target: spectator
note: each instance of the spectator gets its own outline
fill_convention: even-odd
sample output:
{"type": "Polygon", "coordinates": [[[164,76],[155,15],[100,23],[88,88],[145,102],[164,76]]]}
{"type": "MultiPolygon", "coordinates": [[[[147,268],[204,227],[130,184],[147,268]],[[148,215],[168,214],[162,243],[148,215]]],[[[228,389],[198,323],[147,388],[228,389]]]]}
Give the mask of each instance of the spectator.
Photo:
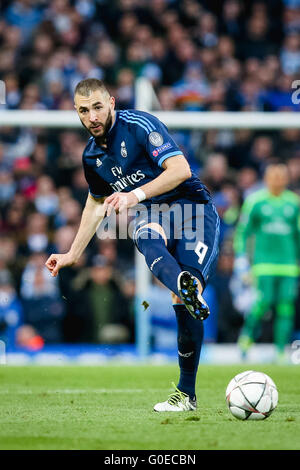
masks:
{"type": "Polygon", "coordinates": [[[227,34],[233,38],[237,41],[242,38],[242,32],[244,26],[242,16],[242,3],[237,0],[227,0],[223,3],[223,7],[222,14],[220,24],[220,30],[223,34],[227,34]]]}
{"type": "Polygon", "coordinates": [[[17,346],[30,351],[37,351],[43,348],[45,343],[43,339],[31,325],[21,325],[16,332],[16,342],[17,346]]]}
{"type": "Polygon", "coordinates": [[[267,109],[271,111],[299,111],[300,105],[292,102],[291,96],[292,84],[293,78],[289,75],[281,73],[276,81],[276,85],[274,89],[270,90],[265,94],[264,98],[265,106],[267,106],[267,109]]]}
{"type": "Polygon", "coordinates": [[[86,181],[82,167],[78,167],[74,172],[72,176],[72,194],[75,200],[79,202],[82,207],[83,207],[86,201],[87,195],[88,186],[86,181]]]}
{"type": "MultiPolygon", "coordinates": [[[[62,325],[63,335],[64,341],[69,343],[80,342],[87,342],[91,340],[90,334],[91,328],[91,313],[88,304],[88,298],[85,285],[89,277],[89,273],[86,267],[86,257],[84,253],[75,266],[71,266],[62,271],[58,279],[60,292],[64,302],[65,314],[62,325]]],[[[66,225],[57,229],[55,233],[55,248],[57,252],[68,252],[76,234],[76,229],[70,225],[66,225]]]]}
{"type": "Polygon", "coordinates": [[[19,80],[17,75],[13,73],[6,73],[8,74],[4,75],[4,79],[6,90],[6,105],[8,109],[17,109],[20,103],[21,98],[21,94],[19,86],[19,80]]]}
{"type": "Polygon", "coordinates": [[[21,303],[17,296],[17,294],[14,287],[12,278],[8,270],[0,270],[0,339],[4,341],[8,350],[15,347],[17,343],[16,335],[19,327],[23,324],[23,311],[21,303]]]}
{"type": "Polygon", "coordinates": [[[2,235],[0,241],[0,271],[8,271],[11,277],[11,281],[17,292],[19,292],[21,274],[23,270],[23,264],[21,258],[17,257],[18,243],[14,238],[8,236],[2,235]]]}
{"type": "Polygon", "coordinates": [[[49,176],[45,175],[41,175],[37,180],[37,188],[34,201],[35,206],[37,211],[48,216],[55,215],[58,210],[58,197],[55,190],[54,182],[49,176]]]}
{"type": "Polygon", "coordinates": [[[117,284],[113,278],[113,270],[106,258],[102,255],[97,255],[93,258],[90,276],[90,282],[88,288],[88,297],[90,304],[92,315],[92,321],[91,338],[92,342],[101,343],[125,343],[129,341],[131,334],[129,327],[130,321],[130,316],[127,304],[123,295],[117,284]]]}
{"type": "Polygon", "coordinates": [[[239,46],[239,50],[238,54],[241,59],[244,60],[250,57],[255,57],[259,59],[264,59],[268,55],[276,53],[276,46],[269,40],[268,35],[268,20],[265,14],[259,14],[255,15],[252,15],[246,24],[246,34],[244,38],[241,42],[239,46]]]}
{"type": "Polygon", "coordinates": [[[284,74],[289,75],[294,75],[298,73],[300,69],[300,54],[299,50],[300,46],[300,38],[299,34],[294,33],[287,36],[286,37],[283,44],[280,55],[281,64],[284,74]]]}
{"type": "Polygon", "coordinates": [[[116,93],[116,98],[119,104],[119,109],[132,109],[134,106],[134,98],[135,100],[134,91],[134,82],[135,76],[133,71],[129,68],[121,68],[117,74],[116,93]]]}
{"type": "Polygon", "coordinates": [[[22,34],[22,38],[24,43],[29,40],[35,28],[39,25],[42,20],[43,16],[43,12],[41,8],[37,6],[34,6],[32,0],[14,0],[11,4],[7,9],[5,13],[5,18],[7,23],[21,28],[22,34]]]}
{"type": "Polygon", "coordinates": [[[62,329],[62,322],[64,314],[64,304],[60,292],[57,279],[49,276],[45,263],[47,257],[47,253],[40,251],[30,255],[30,256],[23,272],[21,282],[21,298],[24,311],[24,316],[25,322],[32,326],[43,339],[47,343],[58,343],[63,340],[62,329]]]}
{"type": "Polygon", "coordinates": [[[217,297],[219,314],[218,317],[218,341],[222,343],[234,343],[237,341],[240,330],[243,324],[243,317],[239,311],[234,306],[232,298],[232,293],[230,285],[233,269],[234,256],[232,246],[230,242],[227,242],[222,248],[220,252],[216,274],[212,282],[215,287],[217,297]]]}
{"type": "Polygon", "coordinates": [[[81,206],[79,202],[73,198],[69,198],[64,201],[60,204],[58,212],[55,216],[54,221],[55,227],[60,227],[64,225],[78,226],[80,222],[81,216],[81,206]]]}
{"type": "Polygon", "coordinates": [[[273,152],[273,142],[270,136],[262,135],[255,138],[253,142],[250,153],[250,161],[252,165],[258,172],[260,176],[262,176],[267,165],[273,162],[275,158],[273,152]]]}
{"type": "Polygon", "coordinates": [[[287,167],[289,175],[289,189],[296,192],[300,195],[300,155],[296,153],[296,155],[287,160],[287,167]]]}
{"type": "Polygon", "coordinates": [[[32,253],[37,253],[45,251],[47,253],[53,249],[52,243],[51,243],[48,231],[48,219],[46,215],[38,212],[32,212],[27,218],[25,234],[23,243],[19,245],[19,255],[24,256],[28,256],[32,253]]]}
{"type": "Polygon", "coordinates": [[[214,193],[220,189],[223,182],[227,176],[228,172],[228,166],[227,161],[225,155],[216,153],[215,154],[211,154],[207,160],[206,164],[201,175],[201,178],[205,183],[209,189],[214,193]]]}
{"type": "Polygon", "coordinates": [[[199,65],[194,64],[190,64],[187,68],[184,74],[183,79],[173,85],[173,92],[175,96],[176,107],[180,110],[193,111],[198,111],[204,109],[209,97],[210,89],[207,83],[205,78],[202,73],[199,65]]]}
{"type": "Polygon", "coordinates": [[[239,185],[240,189],[242,192],[242,196],[243,200],[248,196],[254,192],[260,189],[262,189],[263,184],[258,178],[258,174],[254,167],[249,166],[249,167],[246,166],[240,170],[239,173],[239,185]]]}
{"type": "Polygon", "coordinates": [[[7,170],[3,169],[1,170],[0,171],[0,207],[6,206],[13,198],[14,195],[16,191],[16,186],[17,186],[12,174],[7,170]]]}

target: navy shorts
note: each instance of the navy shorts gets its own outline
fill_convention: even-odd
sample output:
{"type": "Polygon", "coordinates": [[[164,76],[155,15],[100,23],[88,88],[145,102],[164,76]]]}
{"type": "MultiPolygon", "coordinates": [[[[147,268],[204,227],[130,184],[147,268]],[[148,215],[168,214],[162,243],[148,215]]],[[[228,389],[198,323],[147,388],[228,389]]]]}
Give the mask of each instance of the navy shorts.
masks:
{"type": "MultiPolygon", "coordinates": [[[[140,229],[147,224],[155,222],[162,226],[167,238],[167,248],[177,261],[181,268],[188,271],[198,278],[204,288],[215,267],[219,250],[219,236],[220,222],[218,214],[213,203],[201,204],[185,199],[181,199],[169,204],[153,204],[148,208],[141,206],[142,208],[137,214],[135,220],[135,228],[133,234],[133,239],[138,249],[137,238],[149,236],[149,231],[140,229]]],[[[155,237],[155,232],[151,231],[151,237],[155,237]]]]}

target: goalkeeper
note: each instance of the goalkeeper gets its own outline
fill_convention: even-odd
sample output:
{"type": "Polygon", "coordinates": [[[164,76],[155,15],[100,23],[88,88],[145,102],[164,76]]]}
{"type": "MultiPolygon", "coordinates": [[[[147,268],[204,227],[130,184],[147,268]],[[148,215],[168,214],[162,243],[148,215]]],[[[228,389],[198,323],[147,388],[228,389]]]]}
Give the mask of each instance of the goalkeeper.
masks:
{"type": "Polygon", "coordinates": [[[299,197],[294,193],[286,189],[288,182],[288,174],[286,166],[282,164],[273,164],[267,167],[265,174],[266,188],[256,192],[247,198],[242,206],[241,215],[234,238],[235,260],[235,267],[245,265],[246,259],[252,267],[251,274],[256,292],[256,299],[245,321],[239,340],[239,345],[244,356],[253,342],[258,339],[262,320],[271,307],[275,307],[275,313],[273,337],[279,360],[284,358],[285,346],[290,342],[294,325],[295,307],[298,285],[300,250],[300,232],[299,197]]]}

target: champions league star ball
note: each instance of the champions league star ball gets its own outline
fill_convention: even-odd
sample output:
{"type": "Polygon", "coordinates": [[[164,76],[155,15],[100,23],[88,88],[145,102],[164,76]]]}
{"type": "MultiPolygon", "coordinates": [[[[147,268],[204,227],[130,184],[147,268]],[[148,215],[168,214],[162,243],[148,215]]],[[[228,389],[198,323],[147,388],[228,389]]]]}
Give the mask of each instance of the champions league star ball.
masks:
{"type": "Polygon", "coordinates": [[[264,373],[255,371],[245,371],[235,376],[229,383],[226,390],[226,401],[230,411],[233,416],[241,420],[262,420],[270,416],[276,407],[278,402],[278,392],[275,384],[271,378],[264,373]]]}

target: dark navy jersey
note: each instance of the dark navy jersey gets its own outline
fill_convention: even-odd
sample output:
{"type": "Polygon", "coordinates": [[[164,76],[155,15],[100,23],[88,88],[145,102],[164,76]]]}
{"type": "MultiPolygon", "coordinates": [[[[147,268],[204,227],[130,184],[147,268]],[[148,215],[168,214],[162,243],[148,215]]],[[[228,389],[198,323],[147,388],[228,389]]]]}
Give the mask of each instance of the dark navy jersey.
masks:
{"type": "MultiPolygon", "coordinates": [[[[165,125],[158,119],[149,113],[133,110],[116,111],[115,123],[107,134],[106,147],[98,146],[94,137],[90,137],[83,154],[83,166],[90,193],[95,199],[110,195],[114,192],[128,192],[153,180],[163,172],[162,164],[167,159],[173,156],[183,154],[170,135],[165,125]]],[[[210,199],[209,191],[193,173],[190,178],[172,190],[142,202],[147,205],[153,203],[167,203],[182,198],[189,199],[203,203],[207,203],[210,199]]]]}

